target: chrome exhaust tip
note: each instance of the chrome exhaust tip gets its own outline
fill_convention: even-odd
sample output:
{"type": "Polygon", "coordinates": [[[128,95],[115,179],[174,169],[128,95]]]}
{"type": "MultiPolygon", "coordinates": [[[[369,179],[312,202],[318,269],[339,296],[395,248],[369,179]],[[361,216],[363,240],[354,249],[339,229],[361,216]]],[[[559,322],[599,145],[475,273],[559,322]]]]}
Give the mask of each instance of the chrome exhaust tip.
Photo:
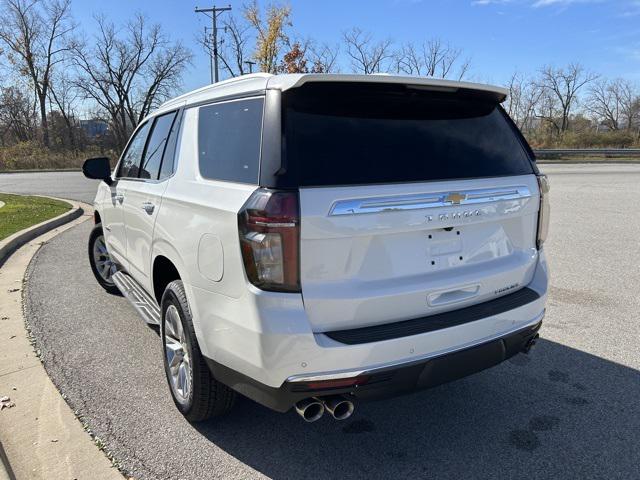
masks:
{"type": "Polygon", "coordinates": [[[315,398],[308,398],[300,401],[295,404],[295,410],[306,422],[310,423],[314,422],[318,420],[323,416],[325,409],[324,403],[315,398]]]}
{"type": "Polygon", "coordinates": [[[344,420],[350,417],[354,411],[354,405],[352,401],[343,396],[337,395],[325,397],[321,398],[324,404],[325,409],[329,412],[334,419],[339,420],[344,420]]]}

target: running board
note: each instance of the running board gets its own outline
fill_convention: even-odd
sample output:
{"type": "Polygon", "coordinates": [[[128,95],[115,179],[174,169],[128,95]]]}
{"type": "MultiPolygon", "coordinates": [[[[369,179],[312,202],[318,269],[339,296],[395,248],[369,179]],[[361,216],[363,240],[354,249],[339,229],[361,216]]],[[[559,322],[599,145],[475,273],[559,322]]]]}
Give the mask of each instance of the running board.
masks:
{"type": "Polygon", "coordinates": [[[147,323],[153,325],[160,325],[161,312],[157,302],[129,275],[121,271],[117,271],[112,277],[115,284],[122,293],[124,297],[128,300],[147,323]]]}

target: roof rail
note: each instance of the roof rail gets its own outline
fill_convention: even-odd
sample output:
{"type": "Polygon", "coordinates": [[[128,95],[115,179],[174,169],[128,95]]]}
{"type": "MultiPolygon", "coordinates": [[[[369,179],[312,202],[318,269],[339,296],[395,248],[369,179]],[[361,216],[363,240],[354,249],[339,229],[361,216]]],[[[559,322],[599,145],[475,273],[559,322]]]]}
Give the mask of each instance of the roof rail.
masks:
{"type": "Polygon", "coordinates": [[[169,100],[161,104],[159,108],[162,108],[172,104],[177,103],[195,94],[213,90],[219,87],[248,80],[260,78],[269,78],[274,76],[273,74],[261,72],[253,73],[230,78],[219,82],[207,85],[185,93],[169,100]]]}

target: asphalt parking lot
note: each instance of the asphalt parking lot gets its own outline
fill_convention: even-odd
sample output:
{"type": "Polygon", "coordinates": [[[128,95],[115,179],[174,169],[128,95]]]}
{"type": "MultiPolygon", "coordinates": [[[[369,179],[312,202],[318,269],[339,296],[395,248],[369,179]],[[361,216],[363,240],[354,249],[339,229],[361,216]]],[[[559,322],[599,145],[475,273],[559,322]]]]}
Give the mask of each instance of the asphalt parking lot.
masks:
{"type": "MultiPolygon", "coordinates": [[[[42,247],[30,266],[25,294],[26,312],[47,370],[56,385],[131,476],[142,479],[249,478],[495,478],[640,478],[640,296],[640,165],[573,166],[543,166],[552,181],[552,221],[550,238],[546,246],[552,275],[548,312],[538,345],[529,356],[520,355],[495,368],[457,382],[402,398],[358,405],[352,419],[338,423],[327,416],[313,424],[306,424],[293,413],[277,414],[246,400],[240,401],[229,417],[194,426],[186,422],[173,406],[162,371],[160,343],[156,331],[146,326],[124,299],[106,294],[93,279],[86,256],[86,242],[91,225],[87,222],[60,235],[42,247]]],[[[0,191],[27,193],[49,193],[90,202],[96,187],[77,173],[43,174],[0,175],[0,191]]]]}

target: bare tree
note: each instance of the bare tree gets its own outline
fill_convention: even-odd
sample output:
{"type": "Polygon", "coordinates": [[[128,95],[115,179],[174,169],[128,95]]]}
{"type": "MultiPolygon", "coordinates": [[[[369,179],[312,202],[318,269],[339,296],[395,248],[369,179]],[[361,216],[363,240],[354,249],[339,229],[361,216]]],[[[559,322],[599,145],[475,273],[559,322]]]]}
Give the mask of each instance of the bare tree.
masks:
{"type": "Polygon", "coordinates": [[[526,132],[531,131],[534,127],[534,123],[536,116],[536,111],[539,109],[543,90],[534,83],[516,72],[511,77],[508,85],[509,93],[506,103],[506,110],[520,129],[526,132]]]}
{"type": "Polygon", "coordinates": [[[541,77],[538,85],[545,90],[546,95],[555,98],[560,108],[560,122],[558,126],[561,133],[567,131],[569,127],[570,115],[577,101],[577,96],[580,90],[586,85],[598,78],[598,76],[585,70],[580,64],[574,63],[562,68],[547,66],[540,71],[541,77]]]}
{"type": "Polygon", "coordinates": [[[239,22],[231,15],[224,23],[224,28],[225,34],[221,58],[225,67],[231,76],[242,75],[247,73],[247,62],[251,60],[251,55],[248,50],[249,34],[250,26],[239,22]]]}
{"type": "Polygon", "coordinates": [[[551,136],[558,136],[562,133],[563,111],[561,104],[557,96],[552,91],[540,87],[537,83],[536,85],[541,91],[539,102],[536,107],[536,116],[547,129],[551,136]]]}
{"type": "Polygon", "coordinates": [[[438,39],[432,39],[422,43],[418,48],[411,42],[404,44],[396,54],[396,70],[400,73],[405,73],[411,75],[420,75],[443,78],[454,78],[461,80],[468,72],[470,68],[470,59],[462,59],[462,51],[438,39]]]}
{"type": "Polygon", "coordinates": [[[0,89],[0,140],[4,146],[8,138],[21,142],[33,140],[36,132],[37,114],[37,98],[33,95],[25,95],[21,89],[15,86],[7,86],[0,89]]]}
{"type": "MultiPolygon", "coordinates": [[[[227,73],[231,77],[242,75],[249,72],[248,63],[251,59],[251,53],[249,47],[251,25],[245,21],[239,20],[232,15],[228,15],[223,22],[222,27],[222,36],[218,46],[218,57],[227,73]]],[[[196,37],[196,42],[202,46],[206,53],[211,57],[213,49],[212,37],[206,30],[196,37]]]]}
{"type": "Polygon", "coordinates": [[[612,130],[619,130],[620,126],[622,103],[620,85],[617,80],[611,81],[604,79],[600,79],[592,84],[588,93],[586,104],[587,111],[595,117],[596,121],[605,125],[612,130]]]}
{"type": "Polygon", "coordinates": [[[278,69],[279,73],[331,73],[336,71],[337,67],[336,63],[337,59],[338,47],[333,47],[327,44],[317,46],[313,40],[309,39],[304,40],[298,39],[288,42],[287,50],[283,57],[278,69]]]}
{"type": "Polygon", "coordinates": [[[278,69],[278,61],[280,52],[283,46],[287,44],[288,40],[285,32],[285,28],[291,25],[290,20],[291,8],[287,6],[270,5],[267,9],[264,19],[256,0],[253,3],[245,7],[244,13],[245,17],[256,33],[256,41],[254,57],[261,71],[271,73],[276,73],[278,69]]]}
{"type": "Polygon", "coordinates": [[[63,61],[70,48],[69,36],[75,27],[70,17],[70,0],[3,0],[2,19],[0,23],[0,40],[7,48],[10,61],[23,76],[29,78],[39,105],[43,144],[48,147],[50,143],[46,109],[53,72],[56,65],[63,61]]]}
{"type": "Polygon", "coordinates": [[[393,55],[391,49],[392,44],[391,40],[387,40],[375,41],[371,33],[365,32],[355,27],[343,34],[343,40],[345,44],[347,56],[351,59],[351,66],[354,72],[366,74],[378,73],[387,70],[387,61],[391,59],[393,55]]]}
{"type": "Polygon", "coordinates": [[[74,62],[79,72],[79,77],[75,84],[85,98],[94,101],[106,114],[112,126],[117,146],[123,148],[133,128],[154,108],[169,97],[179,84],[183,73],[191,60],[191,53],[178,42],[173,43],[163,34],[159,25],[148,26],[144,16],[139,15],[127,24],[123,34],[118,31],[114,24],[101,17],[96,18],[97,32],[92,40],[76,47],[74,51],[74,62]]]}
{"type": "Polygon", "coordinates": [[[77,125],[75,112],[79,98],[79,90],[75,88],[74,81],[67,71],[62,70],[53,77],[50,87],[49,94],[50,104],[58,110],[66,127],[66,135],[71,149],[77,149],[76,133],[77,125]]]}
{"type": "Polygon", "coordinates": [[[523,81],[521,76],[516,71],[510,78],[508,85],[507,85],[509,92],[506,102],[506,110],[510,117],[518,124],[520,110],[521,108],[523,81]]]}
{"type": "Polygon", "coordinates": [[[621,79],[616,80],[616,91],[620,99],[621,109],[621,116],[624,122],[625,128],[630,130],[636,127],[640,127],[640,93],[637,85],[627,80],[621,79]]]}
{"type": "Polygon", "coordinates": [[[339,52],[339,45],[332,45],[325,43],[318,45],[312,42],[311,42],[307,50],[308,52],[308,56],[312,65],[311,71],[314,73],[335,73],[339,71],[338,69],[337,60],[339,52]]]}

